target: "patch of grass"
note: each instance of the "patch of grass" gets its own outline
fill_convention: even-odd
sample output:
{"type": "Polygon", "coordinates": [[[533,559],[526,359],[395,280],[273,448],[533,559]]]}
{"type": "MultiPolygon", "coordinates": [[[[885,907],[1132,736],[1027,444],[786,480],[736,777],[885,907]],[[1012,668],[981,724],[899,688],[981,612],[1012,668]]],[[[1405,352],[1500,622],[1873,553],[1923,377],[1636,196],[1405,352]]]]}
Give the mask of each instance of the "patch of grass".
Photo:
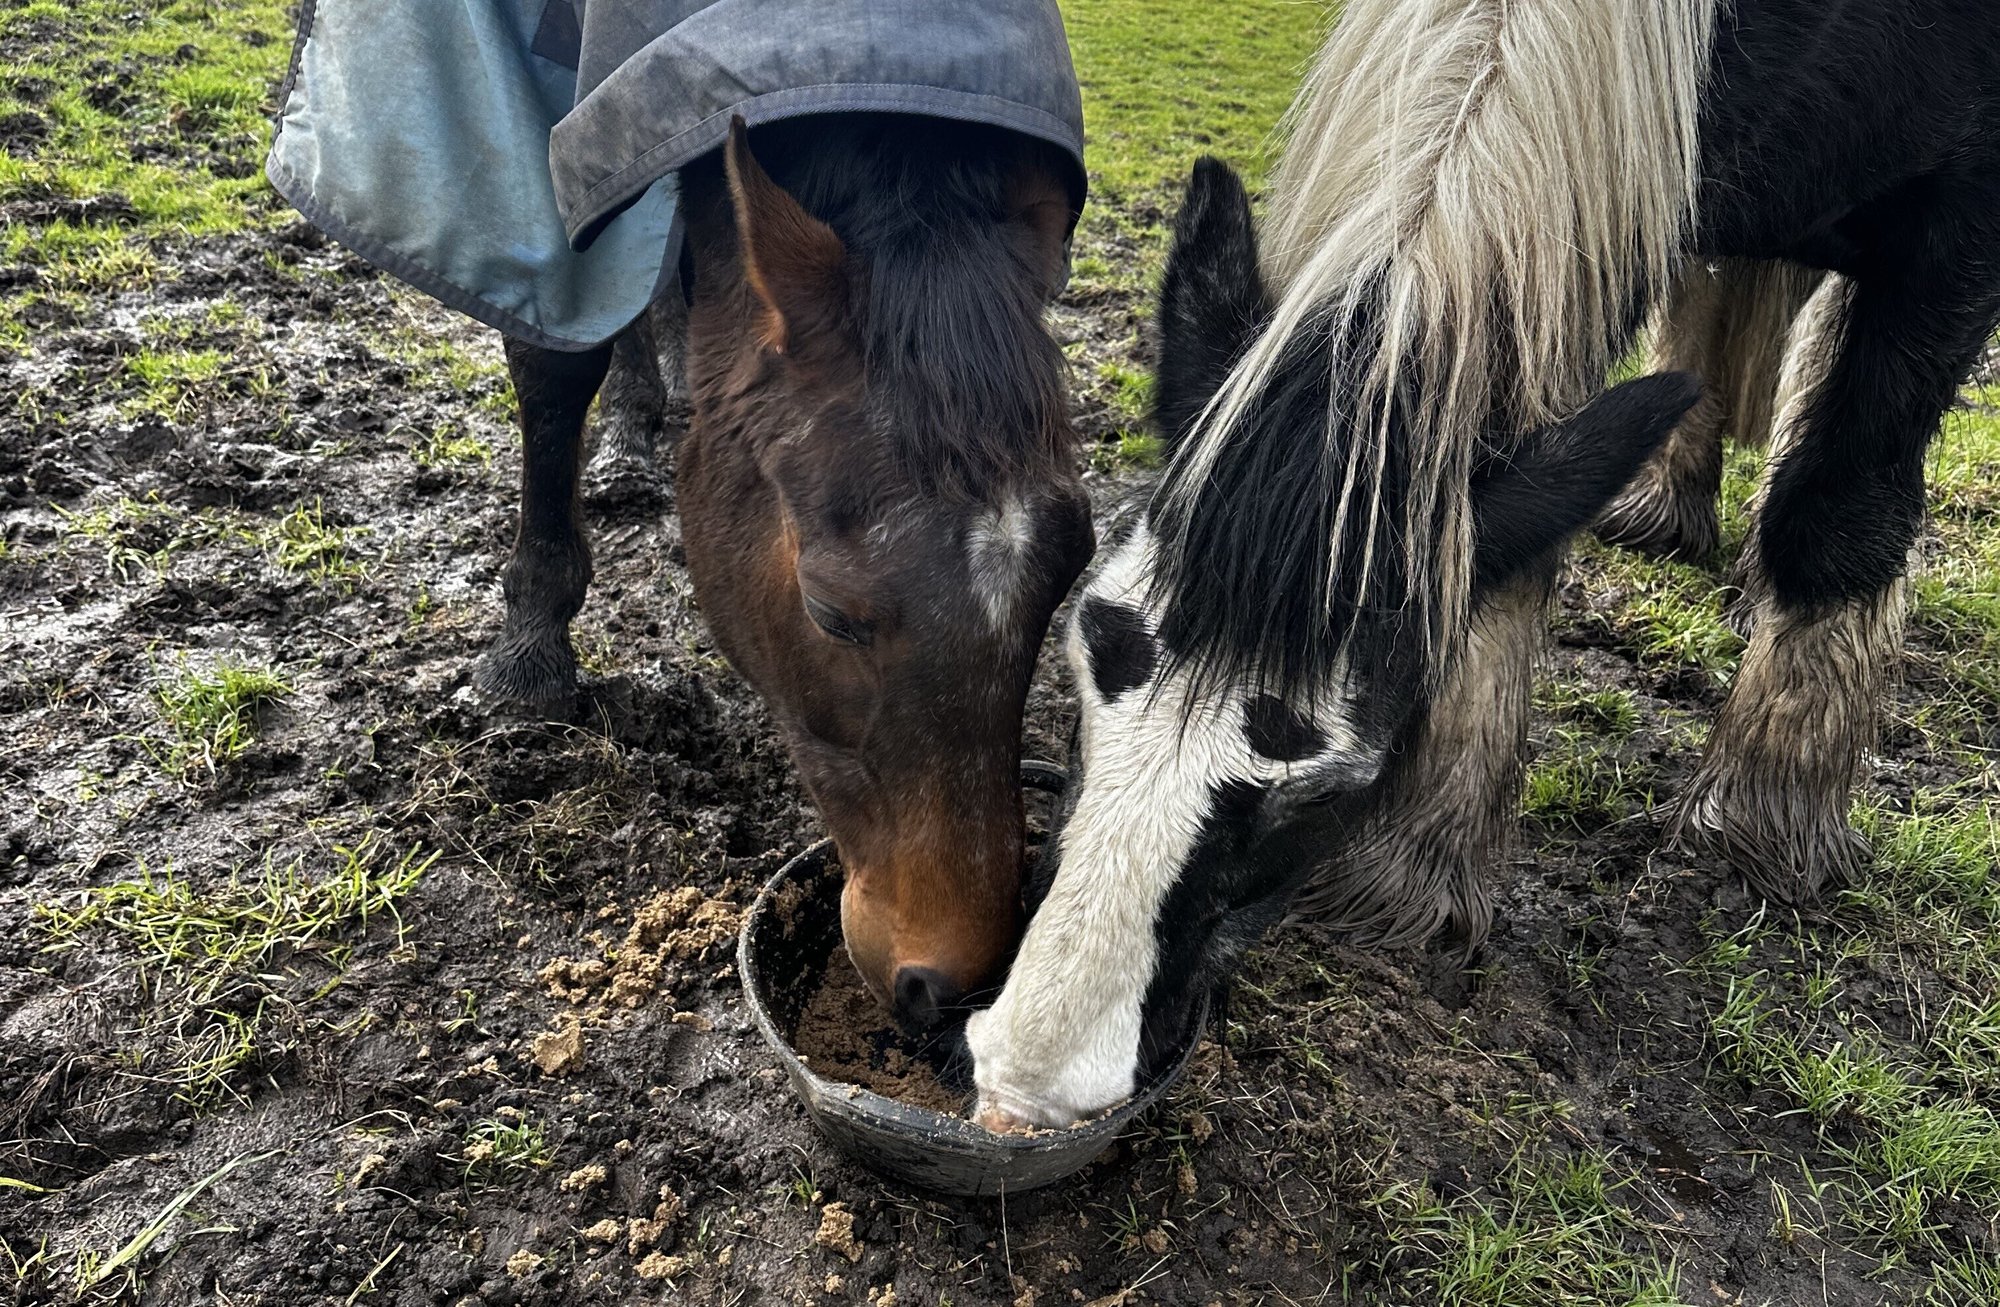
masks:
{"type": "Polygon", "coordinates": [[[1099,472],[1113,475],[1125,472],[1157,470],[1164,464],[1166,457],[1165,444],[1159,437],[1143,431],[1124,430],[1118,433],[1116,442],[1101,442],[1092,447],[1090,457],[1092,467],[1099,472]]]}
{"type": "Polygon", "coordinates": [[[109,0],[77,0],[63,5],[30,4],[4,15],[9,57],[0,61],[0,86],[47,85],[54,87],[30,105],[9,106],[41,117],[47,134],[27,155],[0,155],[0,202],[30,200],[36,206],[0,240],[6,259],[39,268],[46,287],[138,289],[169,272],[148,246],[159,237],[233,231],[284,211],[257,168],[268,138],[266,95],[282,73],[289,48],[287,6],[271,0],[174,0],[135,8],[109,0]]]}
{"type": "Polygon", "coordinates": [[[107,937],[135,956],[143,969],[178,977],[197,1001],[214,997],[236,974],[266,970],[283,955],[314,951],[343,964],[352,950],[338,938],[350,929],[364,929],[372,918],[387,912],[401,924],[394,905],[412,890],[435,858],[418,847],[392,858],[381,852],[370,837],[351,848],[334,847],[335,865],[316,878],[307,875],[302,861],[280,867],[268,863],[254,880],[233,876],[218,885],[202,887],[170,865],[156,872],[142,866],[136,878],[81,890],[72,907],[60,900],[38,906],[34,917],[57,950],[76,947],[87,934],[107,937]]]}
{"type": "Polygon", "coordinates": [[[228,364],[228,357],[218,349],[158,350],[147,348],[126,359],[126,370],[142,387],[141,393],[127,405],[128,411],[149,411],[171,417],[184,412],[200,390],[220,377],[228,364]]]}
{"type": "Polygon", "coordinates": [[[1863,884],[1843,894],[1836,922],[1790,933],[1760,919],[1714,946],[1695,966],[1711,972],[1722,995],[1709,1023],[1719,1069],[1746,1082],[1775,1113],[1802,1116],[1817,1128],[1823,1153],[1821,1205],[1852,1234],[1874,1241],[1887,1262],[1940,1262],[1929,1301],[1956,1302],[1952,1267],[1963,1263],[1966,1212],[1982,1223],[2000,1219],[2000,1121],[1993,1098],[2000,1039],[2000,821],[1976,796],[1921,792],[1907,814],[1859,806],[1854,818],[1875,849],[1876,861],[1863,884]],[[1960,991],[1934,1011],[1911,996],[1912,1037],[1896,1040],[1875,1029],[1873,994],[1883,974],[1925,972],[1960,991]]]}
{"type": "Polygon", "coordinates": [[[429,435],[412,450],[413,456],[420,467],[433,468],[454,465],[476,465],[491,469],[493,450],[482,438],[465,431],[455,423],[445,422],[437,425],[429,435]]]}
{"type": "Polygon", "coordinates": [[[102,550],[108,573],[121,582],[128,582],[143,571],[164,576],[171,556],[180,543],[180,530],[188,518],[186,512],[161,500],[155,492],[142,499],[124,498],[76,511],[54,506],[62,524],[58,531],[67,552],[74,542],[88,542],[102,550]]]}
{"type": "Polygon", "coordinates": [[[2000,721],[2000,388],[1970,395],[1971,407],[1951,414],[1935,447],[1928,472],[1934,527],[1941,546],[1918,569],[1911,588],[1913,624],[1939,652],[1912,651],[1932,700],[1924,705],[1919,724],[1949,740],[1991,749],[1994,721],[2000,721]]]}
{"type": "Polygon", "coordinates": [[[1954,1257],[1935,1267],[1933,1280],[1923,1300],[1923,1307],[1987,1307],[2000,1301],[2000,1258],[1976,1252],[1968,1252],[1954,1257]]]}
{"type": "Polygon", "coordinates": [[[240,757],[257,736],[259,709],[291,692],[291,686],[272,670],[222,659],[206,667],[183,666],[154,690],[154,700],[173,738],[163,760],[170,771],[182,774],[199,771],[210,773],[240,757]]]}
{"type": "Polygon", "coordinates": [[[320,500],[308,505],[300,505],[262,534],[263,543],[273,565],[285,572],[306,576],[317,584],[349,588],[362,573],[362,565],[349,554],[356,538],[371,533],[367,527],[343,527],[328,523],[320,500]]]}
{"type": "Polygon", "coordinates": [[[1681,1303],[1673,1267],[1655,1247],[1655,1232],[1617,1197],[1632,1180],[1617,1173],[1608,1159],[1595,1153],[1557,1154],[1523,1146],[1481,1194],[1444,1202],[1426,1198],[1402,1219],[1396,1242],[1420,1263],[1414,1279],[1431,1291],[1423,1300],[1469,1307],[1515,1307],[1540,1303],[1612,1307],[1676,1307],[1681,1303]]]}
{"type": "Polygon", "coordinates": [[[1744,644],[1722,619],[1718,581],[1712,574],[1685,564],[1655,561],[1583,537],[1578,540],[1570,566],[1587,587],[1607,601],[1593,606],[1607,616],[1602,618],[1640,658],[1660,667],[1699,670],[1722,682],[1732,675],[1744,644]]]}
{"type": "Polygon", "coordinates": [[[1061,6],[1082,88],[1093,185],[1101,200],[1124,200],[1181,183],[1194,159],[1205,152],[1220,155],[1259,179],[1272,157],[1270,131],[1293,97],[1305,64],[1316,50],[1330,18],[1330,7],[1279,0],[1244,0],[1223,6],[1196,0],[1119,0],[1118,4],[1070,1],[1061,6]]]}
{"type": "Polygon", "coordinates": [[[1122,416],[1135,423],[1143,422],[1150,412],[1152,397],[1152,381],[1148,374],[1113,360],[1108,360],[1098,364],[1097,379],[1103,384],[1106,401],[1122,416]]]}
{"type": "Polygon", "coordinates": [[[279,1028],[304,1029],[303,1011],[336,987],[360,935],[374,918],[387,915],[403,930],[397,907],[436,858],[416,846],[399,855],[380,848],[370,836],[351,847],[334,847],[332,864],[309,876],[302,860],[279,866],[267,860],[260,875],[203,885],[169,865],[156,872],[142,865],[135,877],[39,904],[32,919],[53,953],[105,942],[132,959],[149,1000],[146,1018],[117,1058],[129,1076],[169,1087],[173,1096],[198,1107],[234,1094],[243,1071],[280,1050],[275,1040],[279,1028]]]}
{"type": "Polygon", "coordinates": [[[489,1183],[499,1183],[550,1165],[554,1159],[554,1150],[548,1143],[544,1128],[530,1116],[512,1109],[502,1109],[500,1113],[476,1123],[468,1130],[461,1159],[465,1166],[467,1177],[489,1183]]]}
{"type": "MultiPolygon", "coordinates": [[[[474,353],[445,338],[405,328],[372,340],[372,348],[403,367],[410,385],[449,391],[458,404],[468,404],[500,423],[511,424],[516,420],[515,398],[504,361],[497,353],[474,353]]],[[[419,292],[396,289],[391,294],[416,296],[419,292]]]]}
{"type": "Polygon", "coordinates": [[[1629,738],[1640,724],[1637,704],[1630,693],[1614,688],[1591,690],[1577,684],[1562,682],[1541,686],[1536,693],[1536,707],[1558,721],[1580,728],[1596,735],[1617,739],[1629,738]]]}
{"type": "Polygon", "coordinates": [[[1599,745],[1560,736],[1548,754],[1532,765],[1525,780],[1524,812],[1549,827],[1590,831],[1651,807],[1651,769],[1621,761],[1614,752],[1599,745]]]}

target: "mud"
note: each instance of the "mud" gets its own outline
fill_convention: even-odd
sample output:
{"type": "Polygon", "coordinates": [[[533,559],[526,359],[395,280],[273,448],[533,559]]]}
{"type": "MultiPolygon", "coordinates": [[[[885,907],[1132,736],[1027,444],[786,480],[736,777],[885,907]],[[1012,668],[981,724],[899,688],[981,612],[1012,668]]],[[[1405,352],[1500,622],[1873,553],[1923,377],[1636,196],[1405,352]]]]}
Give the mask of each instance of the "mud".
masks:
{"type": "Polygon", "coordinates": [[[968,1102],[968,1087],[947,1085],[931,1061],[932,1051],[922,1043],[904,1037],[890,1022],[844,956],[833,958],[807,1002],[794,1035],[794,1046],[811,1070],[827,1079],[858,1085],[889,1098],[945,1114],[961,1114],[968,1102]]]}

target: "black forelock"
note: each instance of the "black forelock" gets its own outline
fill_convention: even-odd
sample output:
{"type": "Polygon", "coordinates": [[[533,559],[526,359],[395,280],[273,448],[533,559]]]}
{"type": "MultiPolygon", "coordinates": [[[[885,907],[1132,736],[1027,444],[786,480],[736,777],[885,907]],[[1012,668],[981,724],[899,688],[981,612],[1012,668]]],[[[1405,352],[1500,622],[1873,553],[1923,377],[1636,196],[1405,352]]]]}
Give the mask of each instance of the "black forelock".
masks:
{"type": "Polygon", "coordinates": [[[1056,147],[999,129],[912,115],[829,115],[760,128],[754,144],[767,169],[805,208],[830,226],[847,247],[855,278],[855,318],[868,376],[871,425],[889,447],[898,469],[925,493],[960,499],[988,499],[997,485],[1044,477],[1067,465],[1069,438],[1064,359],[1044,323],[1041,295],[1047,279],[1027,224],[1011,220],[1009,186],[1025,162],[1064,175],[1056,147]]]}

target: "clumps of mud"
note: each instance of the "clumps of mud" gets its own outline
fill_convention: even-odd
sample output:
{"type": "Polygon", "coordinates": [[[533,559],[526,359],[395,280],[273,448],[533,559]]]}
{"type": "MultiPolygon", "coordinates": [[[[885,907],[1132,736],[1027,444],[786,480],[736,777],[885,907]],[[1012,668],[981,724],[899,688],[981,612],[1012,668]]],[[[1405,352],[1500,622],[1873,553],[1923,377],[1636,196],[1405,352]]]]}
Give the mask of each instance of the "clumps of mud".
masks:
{"type": "Polygon", "coordinates": [[[576,1006],[593,1008],[599,1017],[612,1008],[634,1009],[662,994],[670,1004],[674,996],[664,988],[675,980],[675,971],[706,961],[734,940],[741,921],[741,908],[725,900],[708,897],[695,887],[686,886],[657,893],[636,910],[622,941],[614,947],[600,934],[595,937],[605,946],[600,957],[551,960],[538,975],[551,994],[576,1006]]]}
{"type": "MultiPolygon", "coordinates": [[[[675,988],[697,992],[710,977],[711,965],[737,935],[742,911],[726,898],[710,897],[693,887],[682,887],[657,893],[636,909],[620,942],[600,930],[587,936],[598,956],[553,959],[540,969],[537,977],[552,995],[572,1007],[531,1040],[529,1058],[545,1077],[564,1078],[584,1068],[586,1061],[586,1030],[599,1028],[648,1003],[667,1008],[671,1022],[705,1032],[710,1024],[697,1012],[679,1010],[675,988]]],[[[616,916],[619,908],[604,908],[599,917],[616,916]]]]}
{"type": "Polygon", "coordinates": [[[809,1068],[825,1079],[853,1084],[906,1104],[944,1114],[958,1115],[966,1106],[967,1094],[947,1084],[925,1056],[925,1051],[898,1032],[846,960],[837,954],[828,964],[824,978],[809,997],[791,1042],[809,1068]]]}

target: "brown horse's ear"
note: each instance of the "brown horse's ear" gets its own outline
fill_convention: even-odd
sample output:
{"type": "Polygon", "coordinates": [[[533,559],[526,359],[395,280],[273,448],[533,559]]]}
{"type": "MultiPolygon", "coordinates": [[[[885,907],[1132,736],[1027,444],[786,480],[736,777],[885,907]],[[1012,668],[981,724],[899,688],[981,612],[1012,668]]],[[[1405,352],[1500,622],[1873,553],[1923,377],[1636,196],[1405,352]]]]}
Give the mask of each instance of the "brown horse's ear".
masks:
{"type": "Polygon", "coordinates": [[[1074,224],[1067,187],[1033,156],[1026,155],[1010,180],[1008,200],[1011,221],[1029,231],[1039,290],[1045,302],[1060,293],[1067,278],[1067,240],[1074,224]]]}
{"type": "Polygon", "coordinates": [[[764,171],[750,150],[744,118],[733,117],[725,150],[725,170],[734,208],[741,254],[747,281],[766,310],[760,334],[767,347],[781,354],[795,349],[800,341],[839,322],[845,300],[844,247],[833,231],[811,215],[764,171]]]}

